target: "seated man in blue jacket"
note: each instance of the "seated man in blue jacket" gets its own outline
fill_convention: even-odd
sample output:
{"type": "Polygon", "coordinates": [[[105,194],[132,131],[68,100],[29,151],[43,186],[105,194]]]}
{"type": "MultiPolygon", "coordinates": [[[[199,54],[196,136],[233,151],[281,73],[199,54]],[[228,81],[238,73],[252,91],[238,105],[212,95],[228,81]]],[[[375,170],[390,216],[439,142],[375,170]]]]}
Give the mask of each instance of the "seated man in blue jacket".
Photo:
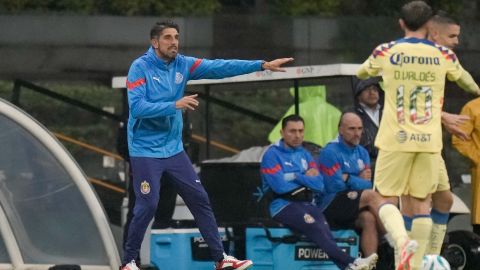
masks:
{"type": "Polygon", "coordinates": [[[361,249],[366,256],[377,252],[378,244],[378,236],[379,232],[384,230],[379,224],[376,214],[381,202],[379,195],[372,190],[370,160],[368,152],[363,146],[359,145],[363,130],[363,126],[361,118],[356,114],[352,112],[345,112],[341,117],[339,124],[339,134],[337,138],[325,146],[320,153],[318,163],[320,171],[324,178],[325,192],[319,195],[316,199],[317,204],[323,212],[327,220],[332,227],[355,229],[361,229],[361,249]]]}
{"type": "Polygon", "coordinates": [[[364,270],[371,269],[375,266],[378,256],[374,254],[364,259],[360,258],[354,259],[340,249],[336,244],[329,227],[320,209],[313,205],[312,200],[313,196],[312,192],[322,193],[324,187],[323,180],[312,157],[302,146],[304,135],[304,121],[299,115],[289,115],[282,120],[281,135],[282,139],[270,146],[263,156],[261,164],[261,172],[263,183],[263,190],[271,190],[274,198],[270,205],[270,213],[273,219],[305,235],[327,253],[329,257],[340,269],[355,270],[360,269],[364,270]]]}

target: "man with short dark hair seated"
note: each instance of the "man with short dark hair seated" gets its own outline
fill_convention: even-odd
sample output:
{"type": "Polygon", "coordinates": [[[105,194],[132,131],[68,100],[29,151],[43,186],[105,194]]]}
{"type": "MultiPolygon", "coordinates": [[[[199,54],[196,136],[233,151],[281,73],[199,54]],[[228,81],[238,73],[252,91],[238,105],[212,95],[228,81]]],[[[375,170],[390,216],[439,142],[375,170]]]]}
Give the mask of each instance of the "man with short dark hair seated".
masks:
{"type": "Polygon", "coordinates": [[[304,121],[299,115],[291,115],[283,118],[281,133],[282,139],[271,145],[262,158],[261,167],[261,172],[263,183],[263,189],[272,191],[274,198],[270,205],[270,213],[273,219],[305,235],[327,253],[330,259],[342,270],[368,270],[374,268],[378,257],[375,253],[366,258],[353,258],[341,250],[336,244],[329,227],[320,209],[312,203],[313,192],[322,192],[324,188],[323,179],[317,170],[317,166],[310,154],[302,147],[304,128],[304,121]]]}

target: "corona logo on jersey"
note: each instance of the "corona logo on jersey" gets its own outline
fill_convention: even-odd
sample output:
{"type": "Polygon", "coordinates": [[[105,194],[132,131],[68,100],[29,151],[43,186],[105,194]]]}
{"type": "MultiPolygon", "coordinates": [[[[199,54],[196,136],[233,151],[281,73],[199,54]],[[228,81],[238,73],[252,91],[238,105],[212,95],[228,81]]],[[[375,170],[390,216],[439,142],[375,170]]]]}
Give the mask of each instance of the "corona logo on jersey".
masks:
{"type": "Polygon", "coordinates": [[[141,187],[140,189],[142,194],[149,194],[150,192],[150,187],[149,183],[145,180],[141,183],[141,187]]]}
{"type": "Polygon", "coordinates": [[[419,56],[411,56],[407,55],[403,52],[395,52],[397,53],[393,53],[390,57],[390,63],[393,65],[403,66],[403,64],[411,64],[430,65],[440,65],[440,61],[439,57],[419,56]]]}

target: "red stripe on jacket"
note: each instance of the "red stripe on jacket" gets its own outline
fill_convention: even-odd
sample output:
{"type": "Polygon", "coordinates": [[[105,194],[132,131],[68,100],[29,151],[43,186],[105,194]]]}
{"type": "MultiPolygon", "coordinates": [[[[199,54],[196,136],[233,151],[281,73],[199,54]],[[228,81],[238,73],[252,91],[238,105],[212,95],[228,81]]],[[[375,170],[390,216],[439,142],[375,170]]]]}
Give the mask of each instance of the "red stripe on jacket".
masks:
{"type": "Polygon", "coordinates": [[[190,74],[194,72],[197,67],[201,64],[202,60],[203,59],[197,59],[192,66],[189,71],[190,73],[190,74]]]}
{"type": "Polygon", "coordinates": [[[331,168],[325,167],[324,165],[320,164],[319,167],[320,170],[327,175],[330,176],[334,175],[339,168],[340,168],[340,164],[339,163],[335,163],[331,168]]]}
{"type": "Polygon", "coordinates": [[[276,164],[273,168],[263,168],[261,169],[261,173],[266,174],[274,174],[281,170],[281,168],[280,164],[276,164]]]}
{"type": "Polygon", "coordinates": [[[128,90],[132,90],[137,87],[142,85],[145,84],[145,78],[141,78],[133,82],[131,82],[127,81],[126,84],[128,90]]]}

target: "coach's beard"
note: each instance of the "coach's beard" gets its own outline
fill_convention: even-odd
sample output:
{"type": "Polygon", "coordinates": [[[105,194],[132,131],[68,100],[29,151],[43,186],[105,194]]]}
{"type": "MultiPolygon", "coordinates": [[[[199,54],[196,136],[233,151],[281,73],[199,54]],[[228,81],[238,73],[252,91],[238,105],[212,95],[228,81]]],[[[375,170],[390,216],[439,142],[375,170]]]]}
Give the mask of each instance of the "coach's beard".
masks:
{"type": "Polygon", "coordinates": [[[175,46],[171,46],[173,47],[169,47],[168,50],[169,56],[172,56],[170,57],[175,58],[178,52],[178,48],[175,46]]]}

